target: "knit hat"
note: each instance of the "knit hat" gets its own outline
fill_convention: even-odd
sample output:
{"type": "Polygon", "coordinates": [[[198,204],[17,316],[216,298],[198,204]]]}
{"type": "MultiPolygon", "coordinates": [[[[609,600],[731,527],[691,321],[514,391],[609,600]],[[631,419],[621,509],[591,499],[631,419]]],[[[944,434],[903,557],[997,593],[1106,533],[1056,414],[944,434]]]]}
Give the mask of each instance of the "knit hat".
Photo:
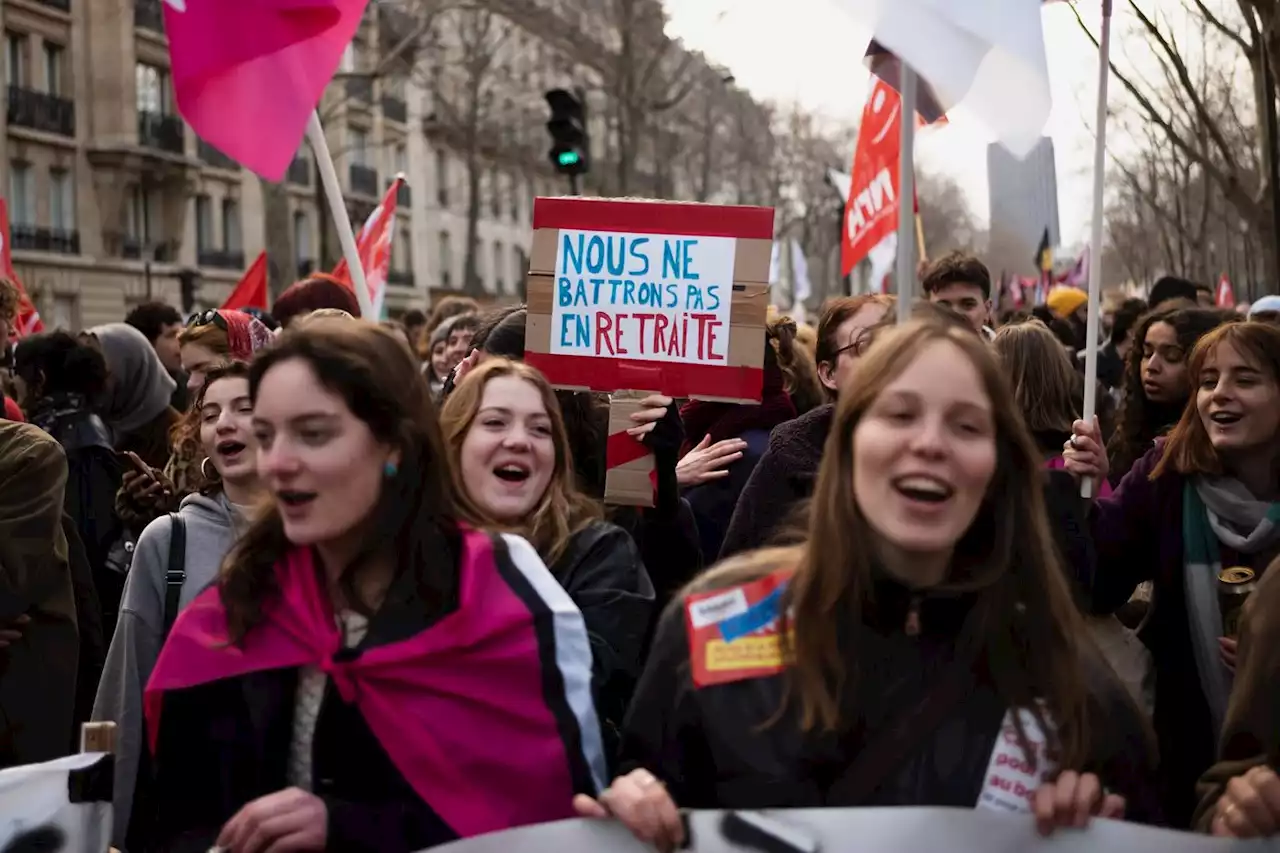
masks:
{"type": "Polygon", "coordinates": [[[1071,316],[1088,302],[1088,294],[1082,290],[1072,287],[1059,286],[1050,290],[1046,301],[1049,308],[1055,316],[1065,319],[1071,316]]]}

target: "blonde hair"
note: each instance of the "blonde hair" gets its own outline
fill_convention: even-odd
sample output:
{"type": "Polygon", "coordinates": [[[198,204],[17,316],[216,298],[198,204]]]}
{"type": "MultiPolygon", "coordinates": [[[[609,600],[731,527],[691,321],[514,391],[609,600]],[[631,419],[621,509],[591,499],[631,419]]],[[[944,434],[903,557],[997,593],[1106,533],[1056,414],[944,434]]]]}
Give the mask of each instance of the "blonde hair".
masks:
{"type": "Polygon", "coordinates": [[[1082,391],[1081,382],[1063,346],[1054,334],[1039,319],[1002,327],[992,341],[992,346],[1011,384],[1015,403],[1032,433],[1069,433],[1078,411],[1077,399],[1082,391]]]}
{"type": "Polygon", "coordinates": [[[592,522],[603,517],[600,505],[578,490],[575,483],[575,471],[567,432],[555,392],[542,374],[528,365],[502,358],[490,358],[467,375],[448,397],[441,412],[440,420],[462,518],[476,526],[518,533],[527,538],[550,567],[564,554],[571,539],[592,522]],[[461,449],[480,409],[487,383],[501,377],[511,377],[525,381],[537,389],[550,421],[555,460],[551,478],[543,495],[521,524],[513,525],[502,523],[488,514],[469,494],[460,464],[461,449]]]}

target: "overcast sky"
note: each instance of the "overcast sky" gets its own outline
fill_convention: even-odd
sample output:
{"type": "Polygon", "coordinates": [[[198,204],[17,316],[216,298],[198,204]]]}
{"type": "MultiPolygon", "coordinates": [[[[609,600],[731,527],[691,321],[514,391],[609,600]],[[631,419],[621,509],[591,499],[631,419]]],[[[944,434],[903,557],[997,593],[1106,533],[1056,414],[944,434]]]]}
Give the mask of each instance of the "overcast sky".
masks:
{"type": "MultiPolygon", "coordinates": [[[[869,78],[861,59],[870,33],[829,0],[664,0],[671,17],[670,33],[729,69],[740,84],[760,98],[783,102],[797,101],[818,112],[856,123],[861,113],[869,78]]],[[[1093,139],[1092,129],[1096,95],[1097,51],[1079,29],[1070,9],[1056,3],[1042,10],[1054,106],[1046,131],[1055,141],[1061,224],[1064,243],[1070,247],[1088,239],[1093,139]]],[[[919,143],[918,156],[923,167],[952,175],[965,190],[974,212],[985,225],[988,215],[986,148],[990,138],[976,121],[957,109],[946,128],[928,131],[919,143]]],[[[1096,3],[1082,3],[1082,15],[1096,34],[1100,15],[1096,3]]]]}

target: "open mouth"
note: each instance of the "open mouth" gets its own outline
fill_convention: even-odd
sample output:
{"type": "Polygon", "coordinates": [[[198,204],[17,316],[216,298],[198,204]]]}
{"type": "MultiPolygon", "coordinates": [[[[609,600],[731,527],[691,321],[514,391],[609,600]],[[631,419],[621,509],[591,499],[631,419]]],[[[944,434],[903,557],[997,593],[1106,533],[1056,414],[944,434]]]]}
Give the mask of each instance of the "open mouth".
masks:
{"type": "Polygon", "coordinates": [[[276,493],[280,503],[287,508],[295,509],[303,507],[307,505],[317,497],[316,493],[291,490],[283,490],[276,493]]]}
{"type": "Polygon", "coordinates": [[[1236,424],[1242,419],[1243,415],[1239,413],[1231,412],[1223,412],[1219,411],[1210,415],[1210,420],[1214,423],[1221,426],[1227,426],[1236,424]]]}
{"type": "Polygon", "coordinates": [[[245,450],[246,446],[244,443],[232,440],[226,440],[216,444],[215,449],[217,453],[223,456],[233,456],[245,450]]]}
{"type": "Polygon", "coordinates": [[[902,495],[909,500],[925,504],[934,505],[942,504],[950,498],[954,492],[953,488],[943,480],[927,475],[909,475],[892,480],[893,487],[902,495]]]}
{"type": "Polygon", "coordinates": [[[497,467],[493,471],[494,475],[499,479],[505,482],[516,484],[525,482],[530,476],[531,472],[527,467],[516,463],[508,463],[497,467]]]}

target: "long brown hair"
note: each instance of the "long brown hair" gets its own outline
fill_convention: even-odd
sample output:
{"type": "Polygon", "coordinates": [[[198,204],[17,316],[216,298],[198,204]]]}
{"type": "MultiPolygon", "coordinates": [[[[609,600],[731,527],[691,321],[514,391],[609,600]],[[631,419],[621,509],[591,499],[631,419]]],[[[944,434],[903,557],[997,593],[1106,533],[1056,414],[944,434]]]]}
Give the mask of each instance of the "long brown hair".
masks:
{"type": "MultiPolygon", "coordinates": [[[[320,320],[286,332],[275,345],[260,352],[250,369],[250,394],[256,404],[264,376],[277,365],[296,360],[307,363],[322,386],[341,398],[356,417],[366,424],[378,441],[395,447],[402,457],[395,475],[384,479],[379,502],[370,515],[359,556],[343,570],[338,583],[345,598],[357,611],[368,613],[373,609],[363,600],[356,583],[356,573],[373,553],[390,546],[396,575],[411,572],[427,611],[443,613],[456,594],[457,501],[448,472],[448,459],[428,387],[401,339],[370,322],[357,320],[320,320]]],[[[231,638],[236,643],[262,618],[264,604],[279,593],[274,568],[292,547],[285,534],[278,510],[274,506],[254,521],[226,558],[219,583],[231,638]]]]}
{"type": "Polygon", "coordinates": [[[472,372],[457,386],[444,405],[440,420],[451,463],[450,467],[463,518],[479,527],[510,530],[519,533],[529,540],[548,565],[553,565],[563,554],[573,536],[593,521],[603,517],[600,506],[577,488],[572,454],[566,429],[555,392],[542,374],[528,365],[503,358],[490,358],[472,372]],[[504,377],[517,378],[530,384],[537,390],[548,415],[555,452],[555,464],[546,490],[523,524],[513,528],[494,519],[472,499],[467,489],[460,464],[461,449],[480,409],[485,389],[490,381],[504,377]]]}
{"type": "Polygon", "coordinates": [[[1064,766],[1077,766],[1086,754],[1088,701],[1083,666],[1085,625],[1074,606],[1046,518],[1039,454],[1015,407],[1008,385],[987,345],[967,326],[935,320],[916,320],[880,333],[842,393],[824,450],[811,509],[806,544],[762,552],[720,569],[699,585],[733,582],[784,566],[796,568],[782,607],[784,655],[789,664],[785,706],[796,706],[804,730],[837,728],[844,697],[857,696],[857,673],[850,671],[841,648],[858,648],[866,614],[873,612],[874,532],[858,504],[854,489],[854,431],[875,400],[926,348],[942,342],[954,348],[976,368],[991,402],[997,455],[995,473],[977,517],[956,546],[947,582],[932,593],[972,595],[971,631],[958,641],[977,653],[975,666],[1009,707],[1025,708],[1038,716],[1064,766]],[[1054,725],[1042,718],[1040,699],[1054,725]]]}
{"type": "Polygon", "coordinates": [[[1002,327],[992,341],[992,347],[1011,385],[1015,404],[1032,433],[1070,433],[1079,408],[1080,382],[1063,346],[1052,332],[1037,319],[1002,327]]]}
{"type": "Polygon", "coordinates": [[[1199,340],[1188,361],[1188,377],[1192,396],[1179,421],[1170,433],[1160,460],[1150,475],[1152,480],[1156,479],[1170,469],[1184,475],[1200,474],[1217,476],[1224,474],[1222,462],[1211,442],[1196,404],[1196,395],[1209,357],[1224,345],[1231,345],[1243,357],[1253,362],[1257,368],[1275,382],[1280,383],[1280,327],[1254,321],[1233,321],[1218,327],[1199,340]]]}

